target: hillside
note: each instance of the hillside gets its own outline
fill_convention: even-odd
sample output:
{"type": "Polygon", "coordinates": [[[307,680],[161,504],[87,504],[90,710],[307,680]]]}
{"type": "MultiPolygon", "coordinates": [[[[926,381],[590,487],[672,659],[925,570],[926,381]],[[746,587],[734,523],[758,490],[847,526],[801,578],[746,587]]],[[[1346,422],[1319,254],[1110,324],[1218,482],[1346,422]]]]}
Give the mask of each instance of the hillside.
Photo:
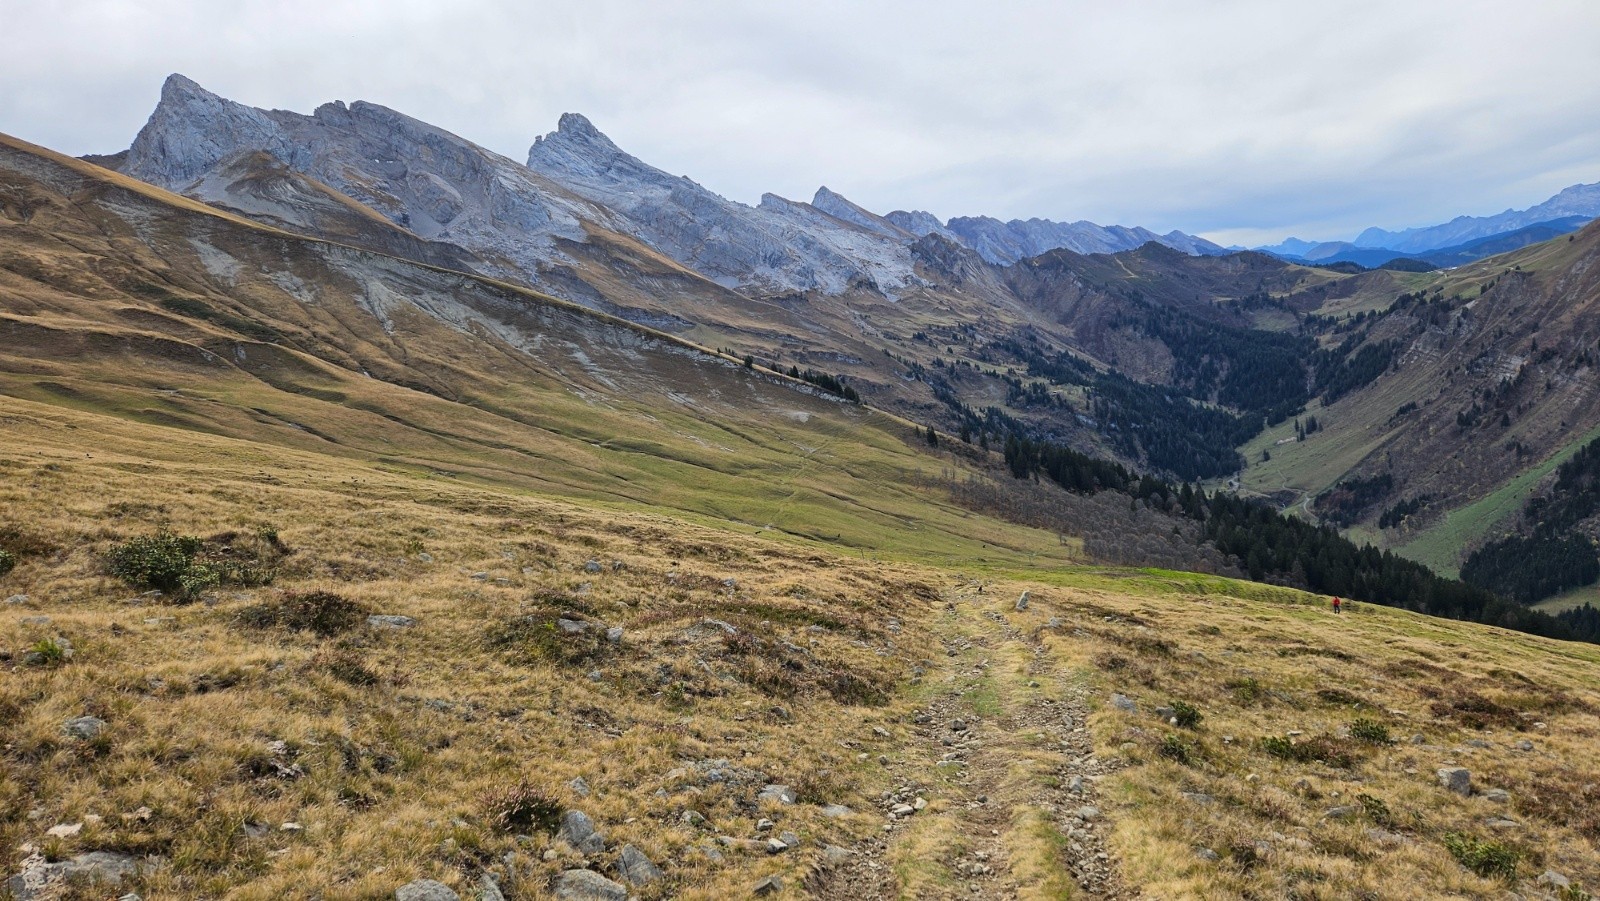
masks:
{"type": "Polygon", "coordinates": [[[1297,442],[1293,422],[1269,429],[1244,449],[1251,464],[1241,480],[1246,488],[1359,525],[1358,535],[1375,539],[1446,572],[1454,572],[1464,554],[1517,507],[1560,462],[1591,438],[1598,417],[1594,344],[1600,340],[1600,284],[1595,281],[1594,261],[1600,254],[1600,228],[1592,224],[1580,232],[1445,272],[1407,275],[1414,286],[1392,304],[1338,324],[1326,340],[1346,342],[1353,359],[1364,353],[1372,359],[1373,380],[1311,412],[1321,429],[1297,442]],[[1344,481],[1346,490],[1313,500],[1344,481]],[[1377,527],[1384,514],[1393,511],[1386,527],[1377,527]]]}

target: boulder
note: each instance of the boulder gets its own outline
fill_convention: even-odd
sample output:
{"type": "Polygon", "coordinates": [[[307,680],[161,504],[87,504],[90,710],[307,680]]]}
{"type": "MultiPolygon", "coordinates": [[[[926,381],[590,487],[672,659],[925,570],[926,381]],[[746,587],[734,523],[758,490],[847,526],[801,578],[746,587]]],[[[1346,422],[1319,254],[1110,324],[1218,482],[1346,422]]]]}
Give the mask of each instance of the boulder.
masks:
{"type": "Polygon", "coordinates": [[[1460,767],[1439,768],[1436,775],[1441,786],[1454,793],[1466,797],[1472,794],[1470,770],[1460,767]]]}
{"type": "Polygon", "coordinates": [[[776,801],[783,804],[793,804],[797,799],[797,795],[789,785],[768,784],[761,789],[757,796],[757,801],[776,801]]]}
{"type": "Polygon", "coordinates": [[[63,732],[72,738],[84,740],[90,740],[96,738],[103,732],[107,725],[104,721],[92,716],[83,716],[66,721],[63,725],[63,732]]]}
{"type": "Polygon", "coordinates": [[[564,841],[575,849],[586,854],[597,853],[605,849],[605,837],[597,828],[593,820],[581,811],[568,809],[562,816],[557,836],[559,840],[564,841]]]}
{"type": "Polygon", "coordinates": [[[415,625],[415,620],[409,616],[397,615],[374,614],[367,617],[367,624],[370,628],[381,629],[404,629],[415,625]]]}
{"type": "Polygon", "coordinates": [[[398,888],[395,893],[395,901],[460,901],[460,896],[456,892],[440,882],[429,879],[421,879],[409,883],[398,888]]]}
{"type": "Polygon", "coordinates": [[[558,874],[552,888],[553,896],[560,901],[627,901],[628,892],[625,887],[591,870],[579,869],[570,869],[558,874]]]}
{"type": "Polygon", "coordinates": [[[661,879],[665,875],[643,852],[631,844],[624,844],[614,867],[622,881],[633,886],[643,886],[661,879]]]}

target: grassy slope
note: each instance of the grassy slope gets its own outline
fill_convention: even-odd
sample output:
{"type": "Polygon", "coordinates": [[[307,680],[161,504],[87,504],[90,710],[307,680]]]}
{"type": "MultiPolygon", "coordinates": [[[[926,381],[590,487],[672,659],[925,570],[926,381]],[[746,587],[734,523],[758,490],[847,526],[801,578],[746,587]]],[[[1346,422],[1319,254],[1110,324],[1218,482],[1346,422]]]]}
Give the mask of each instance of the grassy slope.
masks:
{"type": "MultiPolygon", "coordinates": [[[[1003,732],[1044,700],[1086,690],[1097,706],[1114,690],[1150,707],[1183,698],[1206,717],[1194,733],[1106,706],[1088,720],[1097,753],[1116,767],[1100,788],[1125,879],[1159,896],[1415,897],[1416,891],[1489,898],[1503,890],[1457,867],[1439,843],[1455,830],[1507,840],[1481,824],[1501,807],[1433,788],[1432,769],[1459,760],[1483,786],[1509,788],[1525,875],[1547,867],[1600,883],[1593,809],[1571,808],[1594,773],[1600,650],[1366,606],[1338,620],[1301,592],[1176,572],[1036,567],[1024,554],[989,550],[982,595],[970,592],[975,569],[871,560],[688,521],[667,512],[570,503],[525,491],[429,480],[374,464],[16,401],[7,406],[0,490],[13,544],[38,548],[0,586],[32,600],[0,610],[10,671],[0,690],[6,733],[0,844],[64,855],[101,847],[158,853],[169,862],[141,885],[146,896],[264,898],[317,890],[329,898],[379,897],[418,875],[463,884],[512,851],[520,898],[536,898],[558,868],[579,861],[536,828],[525,842],[492,827],[479,800],[491,789],[525,778],[597,818],[614,843],[634,842],[670,874],[644,897],[727,898],[769,872],[801,880],[826,841],[850,846],[878,834],[877,793],[915,779],[934,803],[927,817],[891,841],[888,860],[926,897],[961,896],[965,886],[938,867],[968,845],[963,826],[976,786],[935,761],[946,748],[916,739],[915,712],[939,698],[1003,728],[993,753],[1010,762],[986,789],[1011,809],[1002,874],[1022,897],[1054,897],[1065,885],[1061,815],[1036,799],[1073,767],[1030,731],[1003,732]],[[273,525],[293,550],[273,587],[220,591],[212,602],[178,607],[142,601],[103,574],[102,557],[113,541],[149,531],[158,521],[199,536],[273,525]],[[241,627],[238,613],[285,590],[329,590],[419,622],[412,630],[315,635],[241,627]],[[562,606],[626,630],[622,645],[581,662],[519,657],[488,643],[493,628],[521,614],[562,606]],[[1262,735],[1339,733],[1359,716],[1383,721],[1399,739],[1422,733],[1424,745],[1359,746],[1354,769],[1277,761],[1254,745],[1262,735]],[[702,783],[683,769],[718,758],[802,788],[795,807],[747,806],[749,788],[702,783]],[[806,839],[798,854],[734,855],[717,865],[693,850],[718,834],[754,836],[756,817],[771,816],[806,839]],[[1386,802],[1403,845],[1370,838],[1371,819],[1322,823],[1322,814],[1363,792],[1386,802]],[[1456,707],[1478,693],[1523,712],[1484,731],[1466,728],[1456,707]],[[20,651],[52,634],[69,638],[78,654],[60,668],[19,665],[20,651]],[[107,737],[85,746],[60,736],[61,721],[87,712],[109,722],[107,737]],[[694,626],[707,616],[733,622],[763,653],[694,626]],[[304,776],[274,776],[269,741],[284,741],[304,776]],[[103,817],[69,839],[46,839],[45,827],[103,817]],[[1169,733],[1190,744],[1187,766],[1160,753],[1169,733]],[[796,669],[771,666],[785,641],[805,649],[796,669]],[[841,684],[887,688],[880,703],[862,704],[841,684]],[[820,815],[820,803],[845,803],[858,813],[835,821],[820,815]],[[596,790],[584,800],[563,786],[579,774],[596,790]],[[1010,609],[1023,587],[1034,593],[1028,612],[1010,609]],[[680,820],[691,807],[711,821],[699,828],[680,820]],[[1219,851],[1219,865],[1194,857],[1194,846],[1219,851]],[[1261,859],[1245,866],[1242,849],[1258,841],[1261,859]],[[1531,754],[1508,747],[1524,735],[1536,743],[1531,754]],[[274,829],[251,838],[242,822],[274,829]]],[[[878,556],[904,557],[916,534],[883,531],[878,556]]]]}

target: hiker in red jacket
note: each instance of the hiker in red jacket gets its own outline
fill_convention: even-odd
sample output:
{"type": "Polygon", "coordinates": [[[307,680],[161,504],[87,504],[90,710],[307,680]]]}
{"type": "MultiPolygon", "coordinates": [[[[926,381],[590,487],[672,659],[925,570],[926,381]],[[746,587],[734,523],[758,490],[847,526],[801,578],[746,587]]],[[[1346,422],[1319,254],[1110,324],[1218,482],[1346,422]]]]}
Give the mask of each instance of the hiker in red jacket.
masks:
{"type": "Polygon", "coordinates": [[[1337,614],[1341,613],[1342,600],[1337,596],[1333,596],[1331,600],[1333,612],[1337,614]]]}

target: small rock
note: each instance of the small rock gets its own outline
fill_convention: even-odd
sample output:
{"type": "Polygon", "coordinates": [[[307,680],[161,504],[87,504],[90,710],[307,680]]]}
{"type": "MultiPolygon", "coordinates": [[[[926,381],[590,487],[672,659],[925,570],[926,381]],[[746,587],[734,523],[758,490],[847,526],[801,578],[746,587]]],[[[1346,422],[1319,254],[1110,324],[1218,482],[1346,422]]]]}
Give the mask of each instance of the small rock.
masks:
{"type": "Polygon", "coordinates": [[[591,793],[591,789],[585,780],[580,776],[569,781],[568,786],[573,792],[581,797],[589,797],[591,793]]]}
{"type": "Polygon", "coordinates": [[[1211,849],[1202,847],[1195,850],[1196,856],[1204,860],[1211,862],[1215,862],[1220,859],[1219,855],[1211,849]]]}
{"type": "Polygon", "coordinates": [[[623,638],[624,632],[622,627],[618,626],[614,626],[607,629],[605,633],[606,640],[613,644],[620,644],[623,638]]]}
{"type": "Polygon", "coordinates": [[[854,853],[848,849],[831,844],[823,847],[821,861],[828,866],[838,866],[848,861],[854,853]]]}
{"type": "Polygon", "coordinates": [[[1552,870],[1545,870],[1538,878],[1537,883],[1542,886],[1547,886],[1559,891],[1570,888],[1571,884],[1569,879],[1563,875],[1552,870]]]}
{"type": "Polygon", "coordinates": [[[29,595],[23,594],[16,594],[6,598],[4,603],[8,605],[25,605],[29,603],[30,599],[29,595]]]}
{"type": "Polygon", "coordinates": [[[915,812],[915,808],[908,804],[901,803],[892,806],[890,813],[892,817],[901,818],[913,815],[915,812]]]}
{"type": "Polygon", "coordinates": [[[1534,750],[1534,746],[1532,742],[1528,740],[1521,740],[1516,743],[1515,748],[1520,751],[1530,752],[1534,750]]]}
{"type": "Polygon", "coordinates": [[[664,874],[645,854],[631,844],[624,844],[614,867],[622,881],[634,886],[642,886],[661,879],[664,874]]]}
{"type": "Polygon", "coordinates": [[[1481,739],[1472,739],[1465,742],[1466,746],[1476,749],[1487,749],[1491,747],[1490,743],[1481,739]]]}
{"type": "Polygon", "coordinates": [[[790,848],[798,847],[801,843],[801,840],[796,833],[789,831],[784,831],[777,838],[790,848]]]}
{"type": "Polygon", "coordinates": [[[1495,803],[1509,803],[1509,793],[1503,789],[1491,789],[1483,793],[1485,800],[1495,803]]]}
{"type": "Polygon", "coordinates": [[[1029,599],[1030,595],[1029,591],[1023,591],[1015,603],[1014,609],[1019,612],[1027,610],[1029,605],[1029,599]]]}
{"type": "Polygon", "coordinates": [[[1410,839],[1403,835],[1395,833],[1379,828],[1372,828],[1365,831],[1367,838],[1377,844],[1394,847],[1410,843],[1410,839]]]}
{"type": "Polygon", "coordinates": [[[1119,693],[1113,693],[1111,696],[1111,704],[1118,710],[1130,713],[1137,711],[1137,704],[1130,698],[1119,693]]]}
{"type": "Polygon", "coordinates": [[[489,574],[485,571],[480,571],[472,574],[470,578],[479,581],[487,581],[489,574]]]}
{"type": "Polygon", "coordinates": [[[1485,825],[1489,828],[1499,830],[1521,829],[1521,824],[1514,820],[1503,816],[1496,816],[1485,821],[1485,825]]]}
{"type": "Polygon", "coordinates": [[[367,616],[367,624],[370,628],[381,629],[403,629],[411,627],[415,624],[415,620],[410,616],[396,615],[375,614],[367,616]]]}
{"type": "Polygon", "coordinates": [[[426,552],[421,552],[416,555],[415,559],[420,562],[425,563],[431,563],[435,561],[432,555],[426,552]]]}
{"type": "Polygon", "coordinates": [[[929,805],[925,798],[919,796],[915,798],[912,804],[915,811],[920,812],[924,810],[929,805]]]}
{"type": "Polygon", "coordinates": [[[486,872],[481,875],[479,886],[479,901],[507,901],[501,889],[497,878],[492,874],[486,872]]]}
{"type": "Polygon", "coordinates": [[[761,789],[757,796],[757,801],[766,801],[773,800],[783,804],[794,804],[798,796],[789,785],[768,784],[761,789]]]}
{"type": "Polygon", "coordinates": [[[966,732],[969,728],[967,723],[961,719],[952,720],[949,726],[952,732],[966,732]]]}
{"type": "Polygon", "coordinates": [[[1362,808],[1357,805],[1349,805],[1345,806],[1339,806],[1327,809],[1324,814],[1324,819],[1334,820],[1347,819],[1361,812],[1362,808]]]}
{"type": "Polygon", "coordinates": [[[771,819],[765,818],[761,818],[756,825],[756,831],[761,832],[769,831],[774,828],[776,824],[771,819]]]}
{"type": "Polygon", "coordinates": [[[460,896],[456,892],[440,882],[429,879],[420,879],[412,882],[398,888],[395,893],[395,901],[459,901],[460,896]]]}
{"type": "Polygon", "coordinates": [[[713,845],[708,844],[697,846],[698,851],[709,860],[715,863],[721,863],[725,861],[724,855],[713,845]]]}
{"type": "Polygon", "coordinates": [[[788,850],[790,846],[778,838],[769,838],[765,844],[766,849],[768,853],[775,854],[781,853],[788,850]]]}
{"type": "Polygon", "coordinates": [[[287,833],[299,833],[304,831],[304,827],[300,824],[296,822],[286,822],[280,825],[280,831],[287,833]]]}
{"type": "Polygon", "coordinates": [[[563,617],[556,619],[557,630],[563,634],[568,635],[578,635],[587,632],[590,627],[588,623],[563,617]]]}
{"type": "Polygon", "coordinates": [[[1470,771],[1461,767],[1439,768],[1436,775],[1440,785],[1450,791],[1465,797],[1472,794],[1470,771]]]}
{"type": "Polygon", "coordinates": [[[591,559],[584,564],[584,572],[591,574],[597,574],[602,572],[603,567],[597,560],[591,559]]]}
{"type": "Polygon", "coordinates": [[[85,740],[92,740],[101,734],[107,725],[104,721],[92,716],[83,716],[66,721],[63,726],[63,731],[70,737],[85,740]]]}
{"type": "Polygon", "coordinates": [[[552,888],[554,897],[560,901],[627,901],[628,892],[625,887],[591,870],[579,869],[568,869],[558,875],[552,888]]]}
{"type": "Polygon", "coordinates": [[[563,814],[557,835],[558,839],[564,841],[578,851],[588,854],[597,853],[605,849],[605,836],[597,829],[593,820],[581,811],[569,810],[563,814]]]}
{"type": "Polygon", "coordinates": [[[850,815],[853,811],[849,807],[837,804],[831,804],[822,808],[820,812],[824,817],[833,818],[837,818],[850,815]]]}
{"type": "Polygon", "coordinates": [[[1165,706],[1159,706],[1154,709],[1155,716],[1162,720],[1170,720],[1175,716],[1175,712],[1174,708],[1165,706]]]}
{"type": "Polygon", "coordinates": [[[680,817],[680,821],[685,825],[691,827],[700,827],[706,825],[707,821],[705,817],[697,811],[692,810],[685,810],[680,817]]]}
{"type": "Polygon", "coordinates": [[[1421,745],[1426,743],[1426,740],[1424,736],[1420,734],[1414,734],[1410,739],[1410,743],[1413,745],[1421,745]]]}
{"type": "Polygon", "coordinates": [[[765,896],[779,893],[783,890],[784,884],[782,879],[777,876],[769,876],[764,878],[755,884],[752,889],[752,893],[757,896],[765,896]]]}
{"type": "Polygon", "coordinates": [[[1075,793],[1083,793],[1086,789],[1086,782],[1083,776],[1079,775],[1075,775],[1070,778],[1068,785],[1068,791],[1075,793]]]}

